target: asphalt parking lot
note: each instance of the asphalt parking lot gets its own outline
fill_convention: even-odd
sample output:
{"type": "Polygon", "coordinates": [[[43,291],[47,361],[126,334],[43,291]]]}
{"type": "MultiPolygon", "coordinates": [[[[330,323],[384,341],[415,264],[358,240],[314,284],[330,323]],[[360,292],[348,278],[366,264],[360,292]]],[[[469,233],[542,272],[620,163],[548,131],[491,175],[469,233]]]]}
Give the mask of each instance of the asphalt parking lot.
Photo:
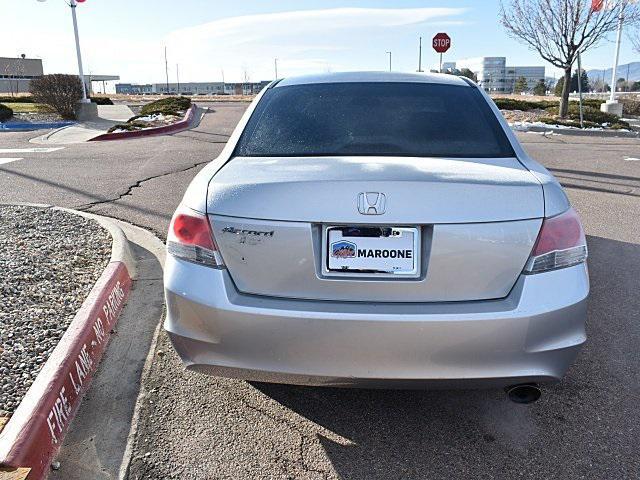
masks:
{"type": "MultiPolygon", "coordinates": [[[[640,394],[640,178],[640,140],[633,139],[524,134],[518,134],[528,153],[552,170],[564,186],[583,221],[588,238],[592,289],[588,325],[589,341],[561,384],[543,387],[542,400],[529,406],[510,403],[501,391],[400,391],[324,389],[262,384],[208,377],[185,371],[162,333],[152,367],[144,386],[149,393],[143,401],[129,479],[197,478],[336,478],[349,479],[430,478],[560,478],[619,479],[640,477],[638,398],[640,394]]],[[[244,109],[244,104],[215,104],[196,129],[169,136],[114,142],[80,144],[49,152],[19,151],[39,146],[28,143],[33,133],[0,134],[0,157],[23,158],[0,166],[0,202],[36,202],[76,208],[125,220],[164,236],[171,216],[192,176],[221,150],[244,109]]]]}

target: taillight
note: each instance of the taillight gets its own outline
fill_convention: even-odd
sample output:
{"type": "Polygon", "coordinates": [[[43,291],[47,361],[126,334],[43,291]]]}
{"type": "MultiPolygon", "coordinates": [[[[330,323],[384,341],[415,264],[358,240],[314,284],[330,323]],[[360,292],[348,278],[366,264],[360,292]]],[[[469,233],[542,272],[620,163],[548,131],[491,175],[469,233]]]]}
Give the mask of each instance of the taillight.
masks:
{"type": "Polygon", "coordinates": [[[194,211],[180,206],[174,214],[171,222],[167,239],[167,250],[169,254],[187,261],[218,268],[224,268],[224,264],[220,255],[216,244],[214,240],[209,222],[206,215],[194,211]]]}
{"type": "Polygon", "coordinates": [[[523,272],[533,274],[572,266],[584,262],[587,257],[587,249],[585,236],[579,219],[575,211],[571,208],[564,213],[554,217],[544,219],[536,243],[523,272]]]}

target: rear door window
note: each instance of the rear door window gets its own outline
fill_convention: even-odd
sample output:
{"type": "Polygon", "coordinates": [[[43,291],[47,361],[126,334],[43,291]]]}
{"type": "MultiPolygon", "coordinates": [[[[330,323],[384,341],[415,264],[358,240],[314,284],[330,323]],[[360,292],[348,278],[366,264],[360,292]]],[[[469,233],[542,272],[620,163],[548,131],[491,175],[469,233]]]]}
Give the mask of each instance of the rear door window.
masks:
{"type": "Polygon", "coordinates": [[[387,155],[391,156],[492,158],[516,156],[506,136],[489,105],[478,90],[469,86],[422,83],[407,83],[356,82],[295,85],[271,88],[266,92],[253,113],[237,145],[235,156],[312,156],[387,155]]]}

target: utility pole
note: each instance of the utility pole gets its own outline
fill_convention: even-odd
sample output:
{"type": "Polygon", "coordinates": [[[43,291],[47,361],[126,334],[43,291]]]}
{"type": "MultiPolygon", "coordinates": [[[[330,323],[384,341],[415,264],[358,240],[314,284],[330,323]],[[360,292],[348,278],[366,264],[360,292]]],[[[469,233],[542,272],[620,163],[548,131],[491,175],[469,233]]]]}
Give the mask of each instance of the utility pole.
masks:
{"type": "Polygon", "coordinates": [[[423,72],[421,65],[422,59],[422,38],[420,35],[419,40],[419,59],[418,68],[417,72],[423,72]]]}
{"type": "Polygon", "coordinates": [[[225,82],[224,71],[225,70],[221,69],[222,81],[222,93],[225,94],[225,82]]]}
{"type": "Polygon", "coordinates": [[[578,82],[579,104],[579,111],[580,127],[584,129],[583,110],[582,84],[582,77],[581,60],[580,51],[578,50],[577,54],[578,76],[578,82]]]}
{"type": "Polygon", "coordinates": [[[177,93],[180,94],[180,87],[179,72],[179,68],[178,64],[176,64],[176,68],[177,84],[177,93]]]}
{"type": "Polygon", "coordinates": [[[166,85],[166,89],[167,95],[169,92],[169,85],[168,72],[167,53],[167,48],[165,45],[164,49],[165,63],[166,85]]]}
{"type": "Polygon", "coordinates": [[[392,70],[392,52],[390,51],[385,52],[389,55],[389,72],[393,71],[392,70]]]}
{"type": "Polygon", "coordinates": [[[276,58],[274,58],[275,77],[275,80],[279,79],[278,78],[278,65],[277,63],[278,59],[276,58]]]}
{"type": "Polygon", "coordinates": [[[77,4],[76,0],[70,0],[70,4],[72,15],[72,19],[74,31],[77,59],[80,81],[81,79],[83,96],[81,103],[90,103],[87,97],[86,87],[85,82],[83,71],[82,61],[80,48],[78,28],[77,22],[76,11],[77,4]]]}
{"type": "Polygon", "coordinates": [[[627,89],[629,86],[629,74],[630,64],[631,63],[627,64],[627,70],[625,84],[625,91],[627,91],[627,89]]]}

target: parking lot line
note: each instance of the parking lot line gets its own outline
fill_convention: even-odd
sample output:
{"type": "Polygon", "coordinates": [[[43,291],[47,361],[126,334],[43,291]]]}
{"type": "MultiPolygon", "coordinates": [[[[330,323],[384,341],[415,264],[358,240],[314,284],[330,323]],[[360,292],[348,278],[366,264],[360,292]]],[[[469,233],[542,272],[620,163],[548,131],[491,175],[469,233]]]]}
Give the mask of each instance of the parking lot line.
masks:
{"type": "Polygon", "coordinates": [[[0,154],[5,153],[48,153],[66,148],[64,147],[33,147],[29,148],[25,148],[5,149],[0,149],[0,154]]]}
{"type": "Polygon", "coordinates": [[[22,158],[0,158],[0,165],[9,163],[20,160],[24,159],[22,158]]]}

